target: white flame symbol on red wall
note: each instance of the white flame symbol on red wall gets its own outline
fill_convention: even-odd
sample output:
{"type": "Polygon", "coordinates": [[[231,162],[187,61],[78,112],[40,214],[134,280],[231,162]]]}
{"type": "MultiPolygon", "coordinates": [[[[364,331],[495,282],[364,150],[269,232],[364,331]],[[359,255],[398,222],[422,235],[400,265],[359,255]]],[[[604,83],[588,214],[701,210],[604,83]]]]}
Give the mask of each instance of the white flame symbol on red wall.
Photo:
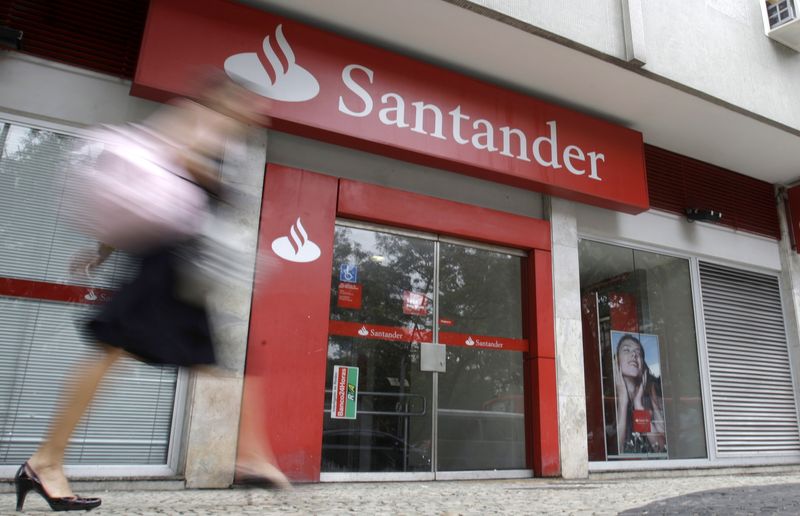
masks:
{"type": "Polygon", "coordinates": [[[309,239],[308,234],[302,224],[299,217],[290,229],[290,237],[285,236],[277,238],[273,241],[271,246],[273,251],[280,257],[288,261],[300,263],[305,263],[315,261],[321,254],[321,250],[314,242],[309,239]]]}
{"type": "Polygon", "coordinates": [[[319,92],[319,83],[309,71],[297,64],[294,52],[283,34],[282,25],[277,25],[274,37],[275,49],[270,35],[266,36],[257,52],[248,52],[236,54],[227,58],[224,64],[225,71],[231,78],[257,94],[275,100],[297,102],[309,100],[317,96],[319,92]]]}

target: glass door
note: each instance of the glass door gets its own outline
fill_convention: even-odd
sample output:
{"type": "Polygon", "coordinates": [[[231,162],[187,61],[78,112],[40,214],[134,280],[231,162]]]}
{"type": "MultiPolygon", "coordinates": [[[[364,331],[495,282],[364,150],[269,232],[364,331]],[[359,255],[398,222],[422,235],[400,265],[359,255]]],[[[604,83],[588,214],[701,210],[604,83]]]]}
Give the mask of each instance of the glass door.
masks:
{"type": "Polygon", "coordinates": [[[432,333],[435,241],[426,239],[337,225],[335,232],[330,324],[326,381],[326,412],[323,429],[322,472],[432,472],[432,375],[420,369],[420,342],[430,342],[432,333]],[[356,413],[340,418],[331,412],[334,366],[358,367],[356,413]]]}
{"type": "Polygon", "coordinates": [[[434,235],[397,231],[344,221],[336,226],[326,381],[326,412],[323,425],[322,473],[399,473],[412,478],[434,478],[436,472],[525,469],[523,354],[528,342],[522,339],[521,254],[482,248],[476,244],[441,240],[434,235]]]}
{"type": "Polygon", "coordinates": [[[521,257],[466,245],[442,242],[440,246],[438,313],[438,341],[447,344],[446,372],[437,374],[437,471],[526,469],[525,449],[523,366],[523,350],[527,349],[527,342],[522,339],[521,257]]]}

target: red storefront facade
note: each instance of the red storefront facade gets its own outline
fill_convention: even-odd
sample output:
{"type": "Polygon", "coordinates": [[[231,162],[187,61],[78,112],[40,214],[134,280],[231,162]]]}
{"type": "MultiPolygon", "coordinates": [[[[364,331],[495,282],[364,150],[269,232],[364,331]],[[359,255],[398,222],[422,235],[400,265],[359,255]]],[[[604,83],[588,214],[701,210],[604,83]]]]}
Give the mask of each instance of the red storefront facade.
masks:
{"type": "MultiPolygon", "coordinates": [[[[151,5],[132,93],[156,100],[190,93],[192,73],[204,66],[217,66],[264,99],[257,109],[269,117],[270,128],[386,156],[631,213],[648,209],[641,134],[631,130],[267,13],[223,1],[197,3],[154,1],[151,5]]],[[[524,466],[538,476],[560,475],[552,281],[549,222],[278,165],[267,164],[259,242],[259,260],[246,362],[245,407],[256,399],[263,412],[263,426],[281,467],[296,481],[319,481],[323,439],[327,347],[332,335],[347,335],[346,324],[332,319],[330,304],[335,223],[343,219],[511,248],[522,252],[522,336],[513,340],[488,334],[483,340],[523,353],[525,453],[524,466]],[[298,259],[281,254],[276,244],[283,238],[297,256],[307,244],[315,247],[317,257],[298,259]]],[[[404,335],[401,327],[381,327],[397,340],[423,346],[434,342],[433,330],[404,335]]],[[[474,345],[472,335],[448,332],[438,319],[435,345],[474,345]]],[[[375,321],[357,320],[352,328],[374,326],[375,321]]]]}
{"type": "MultiPolygon", "coordinates": [[[[7,325],[0,362],[12,379],[0,397],[11,402],[0,450],[6,454],[0,473],[9,477],[45,434],[53,386],[49,348],[62,346],[74,361],[91,347],[71,321],[113,292],[115,282],[131,272],[122,252],[95,278],[73,278],[64,272],[71,254],[92,243],[70,231],[59,198],[70,178],[56,167],[72,144],[92,136],[80,126],[141,120],[173,96],[191,95],[196,73],[213,66],[251,90],[265,126],[227,147],[221,174],[254,201],[237,216],[238,228],[258,251],[254,285],[214,297],[224,378],[129,363],[122,391],[136,394],[99,407],[68,461],[77,476],[185,476],[187,487],[222,487],[232,484],[244,419],[255,420],[281,466],[294,481],[413,480],[547,476],[584,477],[590,472],[796,463],[800,452],[796,400],[796,324],[791,286],[797,275],[789,243],[797,224],[797,187],[787,189],[787,210],[776,211],[775,184],[742,158],[742,147],[714,157],[705,124],[720,107],[683,91],[682,102],[659,90],[651,68],[645,75],[653,97],[627,96],[645,78],[568,42],[559,44],[446,1],[412,6],[413,16],[432,13],[419,27],[381,20],[382,9],[365,18],[300,1],[285,9],[276,2],[153,0],[147,9],[115,3],[108,18],[123,26],[104,35],[130,33],[127,43],[81,40],[86,48],[55,44],[65,30],[41,1],[14,2],[8,24],[25,30],[32,55],[11,51],[0,64],[9,82],[0,95],[0,178],[4,229],[0,259],[0,299],[7,325]],[[451,18],[462,31],[443,41],[437,20],[451,18]],[[632,346],[640,349],[638,365],[620,362],[632,346]],[[467,33],[477,35],[465,53],[453,47],[467,33]],[[648,378],[647,395],[638,400],[632,387],[648,378]],[[669,121],[692,110],[680,128],[669,121]],[[394,37],[376,37],[391,26],[394,37]],[[111,448],[104,435],[120,437],[111,448]],[[141,54],[123,50],[141,44],[141,54]]],[[[758,141],[745,113],[728,130],[758,141]]],[[[77,3],[69,21],[98,5],[77,3]]]]}

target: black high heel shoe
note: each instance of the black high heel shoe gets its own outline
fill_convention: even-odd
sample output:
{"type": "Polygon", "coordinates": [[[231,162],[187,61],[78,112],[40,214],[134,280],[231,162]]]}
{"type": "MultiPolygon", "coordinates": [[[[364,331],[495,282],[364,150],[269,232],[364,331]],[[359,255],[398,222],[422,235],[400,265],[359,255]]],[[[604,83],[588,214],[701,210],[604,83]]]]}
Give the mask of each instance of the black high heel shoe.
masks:
{"type": "Polygon", "coordinates": [[[26,497],[29,491],[34,490],[45,499],[53,511],[70,511],[83,510],[87,511],[95,508],[101,505],[101,499],[97,498],[84,498],[79,496],[61,497],[53,497],[49,496],[39,478],[26,461],[18,470],[15,477],[15,484],[17,499],[16,511],[21,511],[26,497]]]}

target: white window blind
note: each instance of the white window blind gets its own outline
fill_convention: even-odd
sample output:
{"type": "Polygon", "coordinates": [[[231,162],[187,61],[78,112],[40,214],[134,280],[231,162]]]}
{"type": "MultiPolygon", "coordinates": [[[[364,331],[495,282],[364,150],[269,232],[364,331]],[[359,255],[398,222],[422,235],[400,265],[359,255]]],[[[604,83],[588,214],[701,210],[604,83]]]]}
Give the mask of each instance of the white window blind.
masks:
{"type": "Polygon", "coordinates": [[[800,451],[796,403],[787,345],[778,280],[773,276],[740,270],[700,261],[701,288],[706,335],[716,446],[719,457],[757,453],[781,453],[800,451]]]}
{"type": "MultiPolygon", "coordinates": [[[[16,465],[27,459],[43,440],[66,381],[80,374],[79,364],[98,356],[99,351],[83,331],[83,323],[95,308],[91,305],[61,300],[42,300],[61,285],[76,285],[101,289],[113,288],[134,272],[133,261],[117,251],[91,278],[72,278],[68,272],[70,260],[79,250],[96,247],[96,243],[72,229],[69,221],[89,207],[78,206],[72,202],[70,168],[64,166],[76,141],[75,137],[0,122],[0,465],[16,465]],[[29,290],[11,295],[8,286],[26,279],[29,290]]],[[[152,367],[126,358],[113,368],[91,408],[73,436],[66,458],[67,464],[120,465],[166,464],[177,381],[177,367],[152,367]]]]}

